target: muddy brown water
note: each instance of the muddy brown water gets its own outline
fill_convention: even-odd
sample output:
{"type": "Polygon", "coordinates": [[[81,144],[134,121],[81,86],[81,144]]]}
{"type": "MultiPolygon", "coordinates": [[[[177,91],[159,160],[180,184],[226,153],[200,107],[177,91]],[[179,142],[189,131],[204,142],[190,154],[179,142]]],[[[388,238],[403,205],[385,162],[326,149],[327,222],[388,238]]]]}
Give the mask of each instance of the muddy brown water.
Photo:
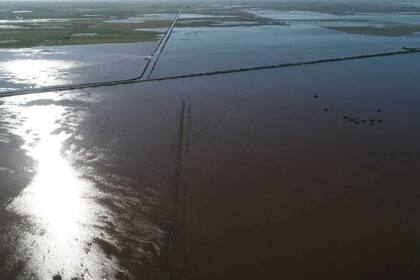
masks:
{"type": "Polygon", "coordinates": [[[156,82],[61,93],[51,93],[2,99],[1,105],[0,177],[2,210],[0,241],[0,279],[51,279],[56,274],[65,279],[224,279],[390,279],[420,276],[420,251],[419,200],[420,135],[418,115],[420,82],[418,78],[420,55],[414,54],[400,57],[381,58],[172,81],[156,82]]]}

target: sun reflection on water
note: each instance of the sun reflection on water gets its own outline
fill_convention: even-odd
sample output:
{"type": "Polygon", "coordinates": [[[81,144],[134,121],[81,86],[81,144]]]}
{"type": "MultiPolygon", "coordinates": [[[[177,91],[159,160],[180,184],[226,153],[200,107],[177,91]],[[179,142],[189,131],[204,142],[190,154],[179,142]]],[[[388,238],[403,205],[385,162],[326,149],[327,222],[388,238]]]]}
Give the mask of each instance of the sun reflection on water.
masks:
{"type": "Polygon", "coordinates": [[[31,279],[50,280],[58,273],[65,279],[114,279],[138,270],[139,266],[146,266],[160,256],[161,248],[166,232],[149,219],[149,211],[159,203],[158,192],[146,192],[143,197],[130,187],[139,183],[135,180],[114,174],[96,168],[96,164],[100,162],[111,163],[112,159],[107,158],[106,149],[99,145],[93,145],[83,138],[93,137],[84,127],[89,121],[89,106],[81,109],[91,101],[73,93],[72,97],[55,93],[45,93],[35,96],[13,97],[0,105],[6,122],[8,134],[21,139],[11,144],[36,162],[31,169],[32,180],[24,185],[20,194],[8,203],[5,213],[11,218],[6,223],[7,229],[0,236],[0,242],[7,252],[3,268],[12,270],[19,267],[19,279],[31,279]]]}
{"type": "Polygon", "coordinates": [[[67,135],[56,135],[47,139],[34,148],[32,154],[34,159],[38,160],[38,165],[36,170],[36,174],[32,182],[25,190],[23,194],[27,201],[24,207],[28,210],[44,224],[53,233],[56,238],[65,240],[73,236],[77,236],[81,214],[86,212],[86,210],[81,202],[82,189],[86,183],[76,177],[77,175],[64,158],[61,157],[61,149],[62,139],[67,135]]]}
{"type": "Polygon", "coordinates": [[[49,86],[64,83],[68,78],[69,70],[77,66],[75,62],[60,60],[32,59],[17,59],[0,63],[0,79],[14,83],[20,83],[38,86],[49,86]]]}
{"type": "MultiPolygon", "coordinates": [[[[47,106],[31,106],[18,109],[23,121],[16,129],[15,133],[22,137],[25,141],[24,149],[37,163],[33,180],[9,206],[8,210],[13,211],[23,217],[27,217],[28,222],[33,229],[27,232],[20,246],[31,252],[30,266],[38,275],[40,279],[50,279],[56,272],[68,278],[83,274],[83,270],[96,265],[94,262],[99,260],[84,260],[86,253],[84,247],[84,241],[90,240],[92,233],[85,228],[93,222],[94,205],[87,203],[92,188],[88,181],[81,179],[77,172],[63,155],[63,143],[71,135],[67,132],[56,132],[60,127],[58,121],[65,112],[65,108],[54,105],[47,106]]],[[[84,279],[93,279],[87,274],[84,279]]]]}

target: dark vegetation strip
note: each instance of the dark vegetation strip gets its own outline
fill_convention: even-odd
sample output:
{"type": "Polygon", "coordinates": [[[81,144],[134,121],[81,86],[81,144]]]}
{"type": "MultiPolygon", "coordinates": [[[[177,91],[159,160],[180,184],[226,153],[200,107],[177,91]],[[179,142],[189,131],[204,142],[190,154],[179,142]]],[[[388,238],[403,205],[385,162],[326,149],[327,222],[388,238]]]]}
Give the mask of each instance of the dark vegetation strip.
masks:
{"type": "Polygon", "coordinates": [[[181,104],[180,116],[175,155],[175,172],[173,196],[171,204],[172,212],[172,221],[170,222],[168,236],[167,263],[165,279],[169,280],[171,279],[178,278],[183,269],[178,265],[181,263],[184,256],[183,244],[185,244],[185,214],[185,182],[183,182],[182,173],[182,166],[186,136],[187,114],[187,106],[184,98],[181,104]]]}
{"type": "Polygon", "coordinates": [[[300,62],[292,63],[267,65],[245,68],[239,68],[227,70],[214,71],[165,77],[148,79],[141,79],[137,78],[133,79],[108,81],[103,82],[79,84],[71,85],[55,86],[12,91],[7,91],[0,94],[0,98],[5,97],[29,94],[72,90],[101,87],[119,85],[139,83],[147,82],[160,81],[209,76],[233,73],[254,71],[299,66],[327,63],[370,58],[392,56],[417,53],[420,53],[420,48],[404,48],[400,51],[388,52],[382,53],[344,57],[338,58],[324,59],[300,62]]]}

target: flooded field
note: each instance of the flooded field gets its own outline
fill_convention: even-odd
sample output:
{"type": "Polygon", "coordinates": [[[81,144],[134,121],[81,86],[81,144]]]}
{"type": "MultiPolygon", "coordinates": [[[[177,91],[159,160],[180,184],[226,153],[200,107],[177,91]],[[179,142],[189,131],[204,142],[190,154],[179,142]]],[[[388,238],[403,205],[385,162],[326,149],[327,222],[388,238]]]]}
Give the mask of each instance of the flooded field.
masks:
{"type": "MultiPolygon", "coordinates": [[[[420,53],[406,53],[401,55],[162,81],[142,81],[137,83],[0,98],[0,279],[46,280],[147,279],[297,279],[410,279],[420,277],[420,252],[419,199],[420,134],[418,110],[420,106],[420,53]]],[[[397,51],[404,47],[420,48],[419,34],[369,35],[335,30],[334,27],[386,27],[396,24],[418,26],[414,16],[389,17],[367,14],[368,10],[340,13],[318,6],[308,11],[246,4],[225,4],[221,13],[220,5],[188,7],[176,26],[151,72],[154,78],[272,64],[397,51]]],[[[0,49],[0,91],[133,78],[142,71],[158,41],[140,43],[36,47],[21,49],[0,49]]],[[[167,20],[175,15],[172,7],[155,12],[146,10],[148,17],[167,20]]],[[[106,13],[92,10],[87,5],[78,12],[90,17],[106,13]]],[[[125,15],[113,20],[127,21],[140,18],[138,14],[125,15]]],[[[28,14],[40,12],[23,6],[13,9],[28,14]]]]}
{"type": "MultiPolygon", "coordinates": [[[[182,13],[170,40],[160,58],[152,77],[155,78],[274,64],[301,62],[302,61],[387,52],[401,50],[402,46],[417,48],[420,44],[420,14],[396,11],[389,13],[356,12],[343,14],[285,9],[281,10],[244,6],[213,7],[191,6],[182,13]]],[[[74,46],[38,47],[23,49],[0,49],[0,91],[26,88],[79,83],[88,83],[133,78],[140,74],[147,62],[145,58],[149,57],[159,40],[155,38],[149,42],[126,44],[107,44],[74,46]]],[[[116,18],[107,14],[106,22],[139,31],[163,34],[176,14],[173,6],[162,8],[162,13],[153,13],[157,8],[146,10],[136,16],[125,14],[116,18]],[[125,27],[125,24],[135,24],[149,22],[164,21],[163,25],[150,24],[125,27]]],[[[51,23],[59,21],[68,22],[75,18],[49,19],[23,19],[3,20],[4,26],[15,26],[25,22],[51,23]]],[[[92,38],[99,34],[94,28],[72,34],[73,38],[92,38]]]]}
{"type": "Polygon", "coordinates": [[[254,8],[241,10],[259,17],[275,21],[275,25],[257,25],[247,22],[242,22],[236,26],[230,26],[229,21],[221,22],[222,26],[176,28],[171,41],[162,57],[154,75],[156,77],[165,77],[175,73],[179,75],[210,71],[215,71],[261,65],[298,62],[303,61],[391,51],[398,50],[402,47],[415,47],[420,45],[420,36],[415,32],[420,30],[420,14],[357,14],[345,15],[331,14],[308,11],[295,11],[267,10],[254,8]],[[376,29],[380,36],[368,36],[376,34],[371,29],[376,29]]]}
{"type": "Polygon", "coordinates": [[[309,24],[296,24],[288,26],[227,27],[204,27],[175,29],[171,42],[162,55],[153,77],[164,77],[174,75],[197,73],[253,66],[296,62],[374,53],[400,50],[403,46],[412,47],[420,45],[420,37],[382,37],[378,38],[369,36],[346,34],[309,24]]]}
{"type": "Polygon", "coordinates": [[[1,252],[3,277],[36,275],[41,279],[58,272],[66,279],[77,276],[87,279],[119,275],[116,279],[158,279],[168,272],[173,279],[203,279],[231,278],[252,279],[256,277],[304,279],[309,274],[317,278],[335,279],[345,272],[349,279],[362,275],[383,278],[420,273],[417,263],[419,235],[416,186],[420,133],[415,112],[420,104],[417,94],[420,84],[416,76],[420,55],[386,58],[224,76],[116,87],[65,93],[2,99],[1,152],[10,156],[1,159],[3,187],[4,216],[1,252]]]}

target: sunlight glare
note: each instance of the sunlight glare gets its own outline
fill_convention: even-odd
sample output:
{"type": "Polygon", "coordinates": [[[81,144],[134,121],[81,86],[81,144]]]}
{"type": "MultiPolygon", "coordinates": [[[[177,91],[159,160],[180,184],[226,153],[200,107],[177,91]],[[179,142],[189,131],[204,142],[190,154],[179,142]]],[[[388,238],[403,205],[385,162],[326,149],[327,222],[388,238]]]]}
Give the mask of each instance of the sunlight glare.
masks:
{"type": "Polygon", "coordinates": [[[41,279],[46,279],[59,270],[68,275],[74,275],[80,268],[80,262],[85,254],[82,241],[87,239],[88,234],[84,227],[91,222],[92,213],[92,205],[88,205],[86,198],[91,187],[88,181],[81,179],[77,172],[63,155],[63,149],[64,141],[71,135],[67,132],[57,132],[61,127],[57,120],[61,119],[66,110],[62,107],[54,105],[34,106],[16,108],[25,121],[16,129],[16,133],[22,137],[25,141],[23,148],[37,163],[33,180],[7,208],[14,211],[24,217],[28,217],[36,230],[32,233],[28,234],[24,246],[32,247],[35,257],[33,266],[37,268],[41,279]],[[63,267],[67,271],[62,271],[63,267]]]}
{"type": "Polygon", "coordinates": [[[36,86],[47,86],[56,85],[65,82],[67,79],[63,74],[77,65],[76,63],[62,60],[19,59],[4,62],[0,64],[0,78],[16,83],[33,84],[36,86]]]}

